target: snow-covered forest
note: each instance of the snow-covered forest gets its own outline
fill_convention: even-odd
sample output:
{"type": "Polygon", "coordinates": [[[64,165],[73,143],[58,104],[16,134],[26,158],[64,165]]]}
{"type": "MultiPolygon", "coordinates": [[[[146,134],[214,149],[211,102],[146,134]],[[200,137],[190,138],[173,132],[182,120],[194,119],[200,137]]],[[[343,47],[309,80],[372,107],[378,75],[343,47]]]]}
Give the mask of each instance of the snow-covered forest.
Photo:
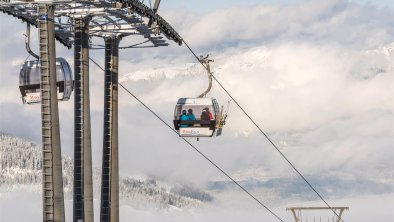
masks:
{"type": "MultiPolygon", "coordinates": [[[[42,167],[40,146],[21,138],[0,133],[0,187],[6,189],[13,189],[17,187],[27,187],[37,192],[40,192],[41,182],[41,171],[42,167]]],[[[151,178],[143,179],[136,179],[132,177],[120,178],[120,195],[122,200],[128,202],[134,206],[153,206],[159,208],[166,208],[170,206],[181,207],[194,207],[213,200],[211,195],[201,190],[190,186],[176,185],[168,185],[151,178]]],[[[64,189],[66,198],[72,198],[73,159],[68,156],[63,156],[62,160],[64,189]]],[[[99,168],[94,168],[93,179],[95,183],[95,194],[99,195],[101,173],[99,168]]]]}

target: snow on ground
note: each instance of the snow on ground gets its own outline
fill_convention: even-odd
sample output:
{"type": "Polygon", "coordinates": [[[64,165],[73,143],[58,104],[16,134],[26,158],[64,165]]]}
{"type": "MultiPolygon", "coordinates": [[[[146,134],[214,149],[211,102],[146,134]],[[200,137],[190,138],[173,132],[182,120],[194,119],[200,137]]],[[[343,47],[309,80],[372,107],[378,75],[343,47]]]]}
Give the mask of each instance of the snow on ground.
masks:
{"type": "MultiPolygon", "coordinates": [[[[152,222],[156,221],[165,222],[193,222],[202,221],[206,222],[215,221],[223,221],[230,222],[247,221],[251,222],[258,221],[278,221],[277,219],[251,199],[242,193],[238,192],[228,192],[217,196],[215,201],[198,208],[181,209],[174,207],[166,209],[160,209],[147,207],[146,209],[136,209],[122,201],[120,207],[120,221],[147,222],[152,222]]],[[[389,194],[366,196],[361,196],[350,198],[334,200],[328,200],[332,206],[347,206],[351,209],[343,213],[343,221],[376,221],[385,222],[394,221],[394,193],[389,194]]],[[[21,189],[7,192],[0,190],[0,215],[1,221],[40,221],[42,217],[41,208],[41,195],[36,192],[32,192],[21,189]]],[[[323,202],[293,202],[271,207],[270,203],[265,203],[269,207],[281,218],[285,221],[293,221],[291,213],[286,211],[286,207],[295,206],[324,206],[323,202]]],[[[66,221],[72,220],[72,203],[70,199],[65,200],[66,221]]],[[[99,199],[94,201],[95,207],[95,221],[99,221],[99,199]]]]}

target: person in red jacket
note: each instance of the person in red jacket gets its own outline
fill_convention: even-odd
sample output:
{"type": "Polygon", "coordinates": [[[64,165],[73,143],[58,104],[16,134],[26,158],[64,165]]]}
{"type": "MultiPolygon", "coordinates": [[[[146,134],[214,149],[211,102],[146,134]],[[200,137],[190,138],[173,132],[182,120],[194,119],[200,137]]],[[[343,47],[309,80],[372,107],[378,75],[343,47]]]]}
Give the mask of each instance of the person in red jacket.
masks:
{"type": "Polygon", "coordinates": [[[213,120],[214,119],[212,113],[210,112],[208,107],[204,108],[204,109],[209,116],[210,120],[213,120]]]}

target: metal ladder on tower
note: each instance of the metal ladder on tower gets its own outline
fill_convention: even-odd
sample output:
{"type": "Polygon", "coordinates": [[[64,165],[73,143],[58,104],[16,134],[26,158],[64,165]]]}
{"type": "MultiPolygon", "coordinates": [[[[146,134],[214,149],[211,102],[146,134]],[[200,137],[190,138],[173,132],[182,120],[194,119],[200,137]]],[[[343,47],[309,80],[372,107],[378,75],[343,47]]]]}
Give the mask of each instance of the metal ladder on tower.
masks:
{"type": "MultiPolygon", "coordinates": [[[[42,177],[43,189],[43,208],[44,218],[48,221],[54,220],[54,195],[53,172],[53,164],[52,141],[51,118],[50,105],[51,101],[50,92],[50,69],[49,64],[48,31],[48,24],[46,20],[39,20],[39,36],[40,40],[39,49],[40,53],[41,81],[41,98],[42,102],[41,104],[42,126],[42,134],[43,142],[42,146],[43,152],[43,166],[42,171],[43,179],[42,177]]],[[[44,7],[39,7],[39,14],[45,14],[46,12],[44,7]]]]}
{"type": "Polygon", "coordinates": [[[103,152],[102,175],[101,203],[100,222],[114,222],[119,221],[119,177],[118,154],[118,73],[119,38],[113,37],[105,39],[105,66],[104,101],[104,137],[103,152]]]}
{"type": "Polygon", "coordinates": [[[81,32],[81,19],[75,19],[74,24],[75,22],[75,50],[77,55],[75,55],[75,81],[74,81],[76,90],[74,96],[75,108],[74,106],[75,114],[75,119],[79,121],[76,122],[75,131],[75,135],[74,166],[74,220],[84,219],[84,210],[83,195],[84,197],[83,188],[83,164],[84,132],[84,124],[83,120],[84,110],[82,104],[84,94],[80,91],[84,83],[81,75],[82,71],[82,63],[81,58],[82,50],[81,43],[82,39],[81,32]]]}
{"type": "MultiPolygon", "coordinates": [[[[105,74],[104,93],[104,123],[103,158],[102,173],[101,204],[101,222],[105,222],[110,221],[111,215],[111,208],[110,204],[111,196],[111,182],[112,160],[111,156],[112,152],[112,128],[113,124],[112,119],[112,73],[106,70],[105,74]]],[[[108,48],[106,48],[106,61],[110,61],[110,54],[107,53],[108,48]]],[[[110,65],[106,64],[106,69],[110,65]]]]}

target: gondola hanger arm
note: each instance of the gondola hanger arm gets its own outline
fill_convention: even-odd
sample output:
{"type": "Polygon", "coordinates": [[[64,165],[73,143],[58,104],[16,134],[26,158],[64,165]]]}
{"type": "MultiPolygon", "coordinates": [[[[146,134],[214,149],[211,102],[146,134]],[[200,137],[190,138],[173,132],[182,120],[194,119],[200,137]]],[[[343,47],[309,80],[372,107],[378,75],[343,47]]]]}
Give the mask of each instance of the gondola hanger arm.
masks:
{"type": "Polygon", "coordinates": [[[26,37],[25,40],[26,49],[28,53],[37,59],[39,59],[39,56],[32,51],[30,47],[30,25],[28,22],[27,25],[25,37],[26,37]]]}
{"type": "Polygon", "coordinates": [[[209,83],[208,87],[202,94],[198,96],[198,98],[202,98],[206,96],[210,91],[212,87],[212,74],[210,68],[210,62],[214,62],[214,60],[213,59],[209,59],[209,54],[205,56],[200,56],[200,61],[206,69],[208,73],[209,83]]]}

